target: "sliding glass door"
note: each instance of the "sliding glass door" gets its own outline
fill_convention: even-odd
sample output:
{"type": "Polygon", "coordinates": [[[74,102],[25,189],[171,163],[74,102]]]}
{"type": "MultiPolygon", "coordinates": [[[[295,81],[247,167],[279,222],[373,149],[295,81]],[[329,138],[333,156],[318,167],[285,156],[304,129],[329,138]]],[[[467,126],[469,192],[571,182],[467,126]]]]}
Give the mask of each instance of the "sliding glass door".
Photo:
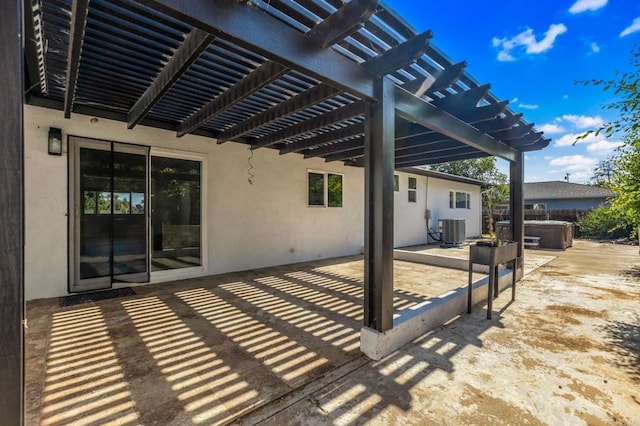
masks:
{"type": "Polygon", "coordinates": [[[189,268],[202,269],[202,161],[192,158],[176,158],[160,153],[151,156],[149,147],[74,137],[69,137],[70,249],[70,292],[77,292],[110,288],[114,282],[150,282],[150,273],[176,277],[189,268]]]}
{"type": "Polygon", "coordinates": [[[110,288],[113,282],[149,282],[148,235],[148,147],[84,139],[71,137],[70,141],[71,169],[71,238],[70,292],[110,288]]]}

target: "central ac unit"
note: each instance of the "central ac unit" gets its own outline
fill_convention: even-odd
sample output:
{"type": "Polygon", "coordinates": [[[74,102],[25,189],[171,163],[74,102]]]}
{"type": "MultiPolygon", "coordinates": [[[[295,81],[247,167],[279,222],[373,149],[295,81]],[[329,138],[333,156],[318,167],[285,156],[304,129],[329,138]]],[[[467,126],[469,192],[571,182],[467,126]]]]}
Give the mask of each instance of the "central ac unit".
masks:
{"type": "Polygon", "coordinates": [[[438,222],[438,230],[440,234],[443,243],[452,244],[460,243],[465,241],[465,219],[440,219],[438,222]]]}

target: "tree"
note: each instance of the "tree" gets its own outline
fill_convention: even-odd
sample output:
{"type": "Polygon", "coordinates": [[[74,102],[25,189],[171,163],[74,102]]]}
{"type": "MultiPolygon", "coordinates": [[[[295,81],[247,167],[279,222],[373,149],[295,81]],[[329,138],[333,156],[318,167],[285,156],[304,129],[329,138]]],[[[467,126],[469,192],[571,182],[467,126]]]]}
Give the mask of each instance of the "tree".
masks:
{"type": "Polygon", "coordinates": [[[482,181],[488,184],[482,191],[482,199],[483,207],[489,210],[489,233],[493,233],[493,211],[496,206],[507,202],[509,198],[509,187],[507,184],[507,176],[496,168],[496,159],[493,157],[482,157],[484,158],[461,160],[439,164],[432,166],[431,169],[454,175],[462,176],[482,181]]]}
{"type": "Polygon", "coordinates": [[[609,80],[595,79],[576,82],[588,86],[596,86],[601,87],[604,92],[612,91],[617,98],[614,102],[603,105],[603,109],[617,111],[618,115],[617,119],[611,121],[604,124],[595,130],[590,130],[581,135],[578,139],[583,139],[594,132],[596,136],[601,133],[608,137],[618,134],[623,134],[636,140],[640,132],[640,47],[634,47],[631,51],[631,57],[629,61],[630,70],[622,72],[616,70],[614,78],[609,80]]]}
{"type": "Polygon", "coordinates": [[[640,48],[635,47],[631,52],[631,58],[629,62],[631,69],[624,72],[616,71],[614,80],[592,80],[582,83],[586,85],[601,86],[603,91],[613,90],[618,99],[611,103],[604,105],[605,109],[617,111],[618,117],[614,120],[593,131],[586,132],[579,138],[583,138],[592,133],[598,134],[602,133],[608,137],[614,135],[622,135],[623,146],[619,150],[617,156],[610,159],[611,181],[608,187],[618,195],[610,201],[610,213],[618,218],[618,224],[629,223],[637,233],[640,226],[640,81],[640,48]]]}
{"type": "Polygon", "coordinates": [[[612,180],[615,168],[616,158],[612,156],[604,160],[600,161],[594,169],[592,179],[596,185],[601,186],[606,186],[610,184],[612,180]]]}

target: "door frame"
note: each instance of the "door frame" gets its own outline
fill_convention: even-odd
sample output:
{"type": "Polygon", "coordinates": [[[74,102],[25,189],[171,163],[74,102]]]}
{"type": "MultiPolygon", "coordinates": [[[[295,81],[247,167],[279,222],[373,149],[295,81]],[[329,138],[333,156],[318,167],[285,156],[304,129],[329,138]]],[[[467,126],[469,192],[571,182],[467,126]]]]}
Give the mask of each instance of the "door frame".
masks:
{"type": "MultiPolygon", "coordinates": [[[[80,159],[80,149],[85,148],[113,152],[129,153],[140,155],[145,155],[146,170],[145,185],[145,237],[146,251],[145,256],[146,272],[125,275],[135,280],[143,279],[147,283],[150,279],[150,253],[149,249],[150,209],[149,196],[150,190],[149,175],[150,150],[149,146],[124,143],[100,139],[69,135],[67,139],[68,147],[68,231],[68,293],[75,293],[96,290],[103,290],[112,288],[115,280],[118,276],[113,275],[113,272],[108,276],[80,280],[80,223],[82,194],[80,194],[80,175],[79,171],[80,159]]],[[[113,252],[110,260],[113,262],[113,252]]]]}
{"type": "MultiPolygon", "coordinates": [[[[77,141],[88,142],[89,147],[101,145],[105,143],[114,143],[121,147],[125,146],[142,147],[148,149],[147,170],[147,195],[145,200],[147,220],[147,259],[149,275],[149,283],[159,283],[178,279],[182,279],[207,275],[209,270],[208,245],[208,153],[188,151],[123,142],[73,135],[68,135],[67,139],[68,165],[68,238],[67,242],[68,248],[68,293],[74,293],[95,290],[103,287],[88,286],[72,291],[72,284],[79,275],[79,264],[76,252],[80,250],[75,238],[79,235],[79,221],[74,220],[79,213],[80,201],[76,189],[79,184],[79,176],[77,172],[80,145],[72,140],[77,141]],[[200,162],[201,179],[200,183],[201,227],[201,265],[192,267],[161,271],[151,271],[152,248],[151,217],[151,184],[150,180],[151,166],[151,160],[153,156],[188,160],[200,162]]],[[[111,282],[108,288],[119,288],[142,283],[111,282]]]]}

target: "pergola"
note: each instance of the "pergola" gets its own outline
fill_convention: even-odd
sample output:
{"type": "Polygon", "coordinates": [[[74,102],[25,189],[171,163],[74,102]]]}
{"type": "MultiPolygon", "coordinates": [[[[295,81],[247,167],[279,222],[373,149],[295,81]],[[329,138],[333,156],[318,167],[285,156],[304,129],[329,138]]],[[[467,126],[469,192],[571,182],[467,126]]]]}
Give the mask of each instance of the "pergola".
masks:
{"type": "MultiPolygon", "coordinates": [[[[365,169],[365,326],[383,332],[393,327],[393,169],[494,155],[510,162],[512,240],[523,242],[523,153],[547,147],[549,140],[489,92],[490,85],[480,85],[465,72],[466,62],[453,63],[431,43],[432,32],[417,32],[384,3],[373,0],[272,0],[3,0],[0,7],[0,80],[4,82],[0,108],[5,123],[0,128],[0,206],[0,259],[0,296],[2,317],[0,325],[0,414],[11,423],[20,421],[23,329],[23,261],[22,110],[25,103],[64,111],[66,118],[75,113],[123,121],[130,129],[139,124],[175,131],[178,138],[190,133],[212,138],[212,143],[240,142],[254,149],[276,149],[281,154],[302,154],[305,158],[318,157],[365,169]]],[[[522,265],[522,249],[520,244],[518,270],[522,265]]]]}

